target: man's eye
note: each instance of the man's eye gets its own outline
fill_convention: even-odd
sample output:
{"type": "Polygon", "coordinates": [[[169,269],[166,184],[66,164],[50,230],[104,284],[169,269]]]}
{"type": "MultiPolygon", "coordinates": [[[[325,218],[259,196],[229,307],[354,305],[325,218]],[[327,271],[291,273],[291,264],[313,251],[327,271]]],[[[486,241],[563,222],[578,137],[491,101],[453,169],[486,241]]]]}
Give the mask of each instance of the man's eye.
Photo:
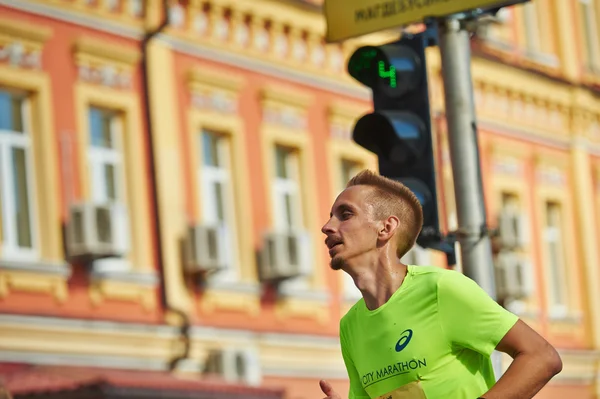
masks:
{"type": "Polygon", "coordinates": [[[352,216],[352,213],[350,212],[343,212],[342,214],[342,218],[345,219],[350,218],[348,217],[352,216]]]}

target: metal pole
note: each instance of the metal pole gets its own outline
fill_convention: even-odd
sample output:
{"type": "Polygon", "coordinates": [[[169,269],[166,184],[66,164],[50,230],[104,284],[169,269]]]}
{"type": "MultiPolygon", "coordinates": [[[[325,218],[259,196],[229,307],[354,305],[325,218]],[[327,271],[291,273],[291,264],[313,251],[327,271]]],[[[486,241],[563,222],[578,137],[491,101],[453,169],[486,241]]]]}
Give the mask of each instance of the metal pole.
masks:
{"type": "MultiPolygon", "coordinates": [[[[486,219],[479,159],[479,153],[471,71],[469,33],[461,27],[461,22],[454,17],[440,21],[439,30],[439,43],[445,95],[446,114],[448,129],[450,152],[453,172],[459,229],[458,240],[460,244],[463,273],[472,279],[495,300],[496,296],[490,238],[485,232],[486,219]]],[[[498,353],[493,358],[496,376],[501,375],[498,353]]]]}

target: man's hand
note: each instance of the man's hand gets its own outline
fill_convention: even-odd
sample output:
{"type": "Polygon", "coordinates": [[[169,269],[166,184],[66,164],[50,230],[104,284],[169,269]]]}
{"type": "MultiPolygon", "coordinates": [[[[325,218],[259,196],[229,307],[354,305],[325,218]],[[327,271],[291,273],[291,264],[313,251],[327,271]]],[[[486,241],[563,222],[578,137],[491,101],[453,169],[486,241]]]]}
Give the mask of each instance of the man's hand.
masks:
{"type": "Polygon", "coordinates": [[[322,379],[319,383],[321,389],[325,395],[327,395],[325,399],[341,399],[341,398],[333,389],[333,388],[330,383],[322,379]]]}

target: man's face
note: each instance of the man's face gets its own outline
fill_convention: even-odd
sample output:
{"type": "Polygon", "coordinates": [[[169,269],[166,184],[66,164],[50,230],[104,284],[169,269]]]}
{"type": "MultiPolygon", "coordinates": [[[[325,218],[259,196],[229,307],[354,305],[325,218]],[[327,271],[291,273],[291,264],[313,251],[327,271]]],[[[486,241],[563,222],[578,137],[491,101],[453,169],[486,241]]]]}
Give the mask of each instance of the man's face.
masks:
{"type": "Polygon", "coordinates": [[[329,250],[332,269],[339,270],[353,260],[377,248],[377,239],[378,223],[372,217],[372,207],[366,200],[367,195],[371,192],[372,188],[367,186],[360,185],[347,188],[339,195],[332,207],[329,221],[322,228],[322,232],[327,236],[325,242],[329,250]]]}

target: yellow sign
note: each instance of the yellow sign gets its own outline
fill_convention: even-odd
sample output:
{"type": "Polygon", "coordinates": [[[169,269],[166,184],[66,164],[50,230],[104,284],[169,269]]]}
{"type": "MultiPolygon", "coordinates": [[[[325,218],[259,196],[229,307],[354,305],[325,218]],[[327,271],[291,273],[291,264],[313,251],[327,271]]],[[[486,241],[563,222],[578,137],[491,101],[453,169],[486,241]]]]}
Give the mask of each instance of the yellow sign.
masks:
{"type": "Polygon", "coordinates": [[[487,8],[521,1],[493,0],[325,0],[324,9],[327,25],[326,42],[333,42],[382,30],[393,28],[420,21],[428,17],[439,17],[479,8],[487,8]]]}

